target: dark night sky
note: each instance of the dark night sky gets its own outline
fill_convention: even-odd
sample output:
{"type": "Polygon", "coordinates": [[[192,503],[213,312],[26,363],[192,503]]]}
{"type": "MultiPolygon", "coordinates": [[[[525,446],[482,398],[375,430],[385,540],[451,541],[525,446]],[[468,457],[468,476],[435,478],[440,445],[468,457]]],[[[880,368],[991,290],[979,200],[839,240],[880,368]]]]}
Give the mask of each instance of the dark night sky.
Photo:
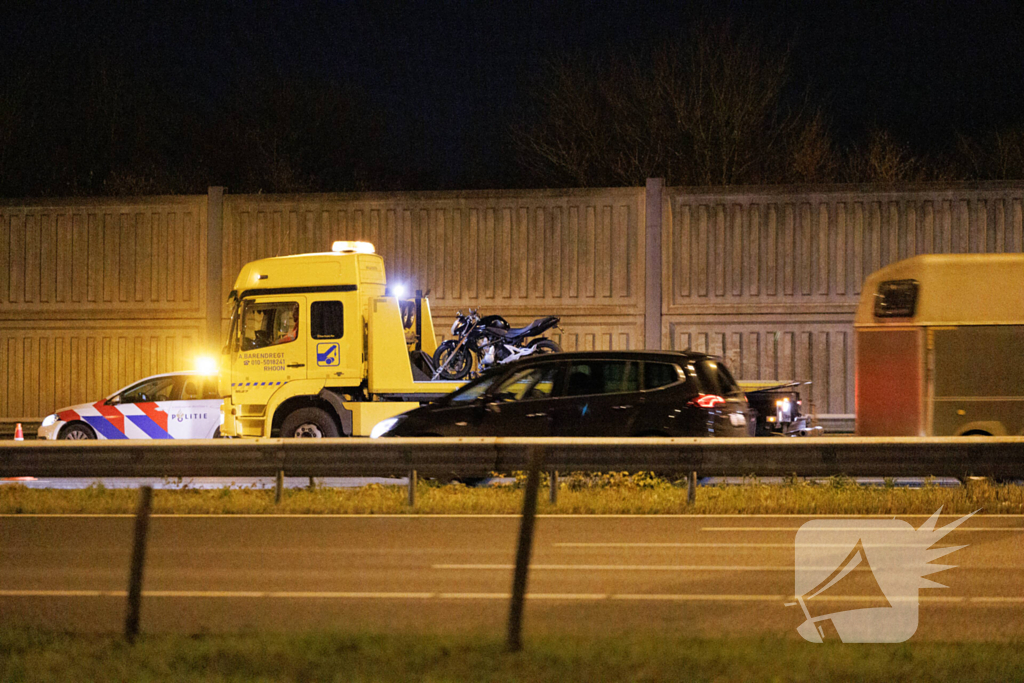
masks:
{"type": "Polygon", "coordinates": [[[429,169],[429,184],[438,187],[468,187],[497,182],[507,117],[518,112],[527,84],[544,60],[568,50],[597,55],[610,51],[625,52],[683,35],[696,19],[747,27],[779,44],[792,44],[794,82],[807,86],[827,108],[837,140],[851,140],[877,126],[924,148],[938,146],[956,130],[973,133],[1024,122],[1024,2],[1004,0],[941,0],[742,2],[737,0],[605,2],[551,2],[528,0],[492,3],[448,2],[226,2],[52,2],[28,0],[7,8],[0,22],[0,60],[6,80],[28,67],[72,69],[97,54],[111,58],[165,89],[172,98],[195,101],[197,107],[215,107],[228,87],[258,76],[338,81],[355,88],[390,113],[396,127],[392,143],[407,151],[409,162],[429,169]]]}

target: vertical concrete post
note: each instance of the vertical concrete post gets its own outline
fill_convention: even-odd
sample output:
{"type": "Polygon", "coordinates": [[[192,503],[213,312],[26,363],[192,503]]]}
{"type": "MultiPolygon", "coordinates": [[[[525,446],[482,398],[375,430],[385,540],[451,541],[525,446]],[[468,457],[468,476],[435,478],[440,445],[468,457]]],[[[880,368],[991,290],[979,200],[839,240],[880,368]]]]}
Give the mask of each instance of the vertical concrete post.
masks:
{"type": "Polygon", "coordinates": [[[660,350],[662,343],[662,204],[664,178],[648,178],[646,183],[645,202],[645,241],[646,247],[645,270],[645,318],[644,332],[645,348],[651,350],[660,350]]]}
{"type": "Polygon", "coordinates": [[[219,352],[222,341],[221,323],[223,306],[222,296],[223,242],[224,187],[212,186],[208,188],[207,222],[206,287],[206,336],[205,346],[212,352],[219,352]]]}
{"type": "Polygon", "coordinates": [[[516,652],[522,650],[522,618],[530,559],[532,549],[540,476],[544,460],[543,450],[537,446],[531,446],[529,453],[529,468],[524,497],[510,605],[507,636],[507,647],[509,651],[516,652]]]}
{"type": "Polygon", "coordinates": [[[416,470],[410,470],[408,474],[408,503],[409,507],[415,507],[416,501],[416,490],[418,483],[418,476],[416,470]]]}
{"type": "Polygon", "coordinates": [[[125,636],[129,644],[133,644],[139,632],[144,564],[149,522],[152,504],[152,487],[143,485],[140,489],[139,501],[136,516],[128,592],[127,607],[125,626],[125,636]]]}

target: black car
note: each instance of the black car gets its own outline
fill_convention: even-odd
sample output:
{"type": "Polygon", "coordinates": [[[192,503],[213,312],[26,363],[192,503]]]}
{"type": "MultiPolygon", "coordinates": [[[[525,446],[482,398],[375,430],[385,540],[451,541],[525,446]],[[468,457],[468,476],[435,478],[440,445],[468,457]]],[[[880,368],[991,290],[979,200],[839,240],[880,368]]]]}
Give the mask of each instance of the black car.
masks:
{"type": "Polygon", "coordinates": [[[679,352],[612,351],[546,354],[496,368],[440,400],[378,424],[372,436],[754,436],[754,420],[745,395],[720,359],[699,353],[679,352]]]}

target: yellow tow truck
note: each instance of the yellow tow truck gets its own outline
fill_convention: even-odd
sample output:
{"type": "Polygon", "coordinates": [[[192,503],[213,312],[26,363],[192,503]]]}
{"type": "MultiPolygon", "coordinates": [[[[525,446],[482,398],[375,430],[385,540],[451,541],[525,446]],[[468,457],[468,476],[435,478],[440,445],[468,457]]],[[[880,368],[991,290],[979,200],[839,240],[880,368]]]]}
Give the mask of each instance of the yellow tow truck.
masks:
{"type": "Polygon", "coordinates": [[[463,382],[429,381],[429,357],[437,347],[428,301],[418,295],[414,301],[402,300],[387,291],[383,259],[368,242],[335,241],[331,252],[269,258],[251,262],[242,267],[229,298],[232,309],[229,335],[222,351],[218,386],[223,401],[222,437],[304,437],[367,436],[378,422],[458,389],[463,382]]]}

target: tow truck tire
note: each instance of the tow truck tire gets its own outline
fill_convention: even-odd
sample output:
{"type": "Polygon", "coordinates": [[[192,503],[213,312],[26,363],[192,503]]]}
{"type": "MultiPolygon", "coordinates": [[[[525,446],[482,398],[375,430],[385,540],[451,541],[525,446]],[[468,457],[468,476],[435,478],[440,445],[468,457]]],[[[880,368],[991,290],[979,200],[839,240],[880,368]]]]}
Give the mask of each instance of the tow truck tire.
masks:
{"type": "Polygon", "coordinates": [[[338,427],[333,418],[324,410],[316,407],[305,407],[294,411],[285,418],[281,425],[280,436],[284,438],[332,438],[340,436],[338,427]]]}
{"type": "Polygon", "coordinates": [[[63,427],[58,435],[58,439],[63,440],[91,440],[97,438],[94,431],[88,426],[82,423],[74,422],[63,427]]]}

